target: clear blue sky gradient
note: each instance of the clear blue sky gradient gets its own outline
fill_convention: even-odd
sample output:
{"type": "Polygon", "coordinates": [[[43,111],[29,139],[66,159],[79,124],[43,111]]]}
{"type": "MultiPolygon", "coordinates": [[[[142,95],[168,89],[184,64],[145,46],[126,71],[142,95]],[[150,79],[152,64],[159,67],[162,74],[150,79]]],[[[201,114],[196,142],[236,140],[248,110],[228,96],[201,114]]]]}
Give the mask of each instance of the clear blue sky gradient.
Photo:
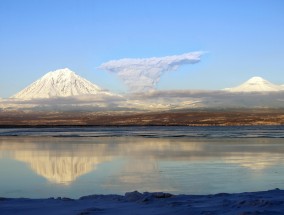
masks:
{"type": "Polygon", "coordinates": [[[125,92],[126,88],[116,76],[97,69],[100,64],[113,59],[159,57],[186,53],[192,51],[208,51],[200,63],[181,67],[178,71],[169,72],[163,76],[157,88],[162,90],[175,89],[219,89],[237,85],[253,76],[261,76],[276,84],[284,84],[284,0],[278,0],[168,0],[0,0],[0,97],[9,97],[40,77],[49,71],[67,67],[101,87],[118,92],[125,92]]]}

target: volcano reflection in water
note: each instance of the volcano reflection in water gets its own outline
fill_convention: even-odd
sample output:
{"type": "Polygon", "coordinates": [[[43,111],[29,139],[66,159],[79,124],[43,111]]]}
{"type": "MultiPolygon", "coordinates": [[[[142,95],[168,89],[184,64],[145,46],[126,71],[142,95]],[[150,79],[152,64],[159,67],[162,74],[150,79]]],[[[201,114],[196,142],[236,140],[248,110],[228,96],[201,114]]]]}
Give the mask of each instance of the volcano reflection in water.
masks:
{"type": "Polygon", "coordinates": [[[249,138],[208,138],[149,138],[128,136],[130,137],[18,137],[0,137],[0,144],[0,191],[2,188],[2,195],[16,197],[20,195],[28,196],[27,192],[33,192],[30,196],[34,197],[43,196],[52,196],[55,191],[59,193],[55,195],[64,195],[74,197],[96,193],[122,193],[133,190],[146,191],[160,191],[176,193],[187,192],[194,194],[200,194],[222,192],[241,192],[247,189],[258,190],[272,189],[281,185],[284,174],[284,152],[282,139],[274,138],[267,139],[249,138]],[[25,171],[25,175],[31,173],[15,165],[12,161],[25,163],[38,175],[52,183],[46,184],[38,181],[35,176],[29,176],[30,181],[20,181],[13,175],[13,171],[25,171]],[[238,182],[238,187],[232,186],[238,182]],[[42,189],[39,195],[37,189],[42,189]],[[33,185],[36,180],[37,186],[33,185]],[[11,193],[11,188],[15,194],[11,193]]]}

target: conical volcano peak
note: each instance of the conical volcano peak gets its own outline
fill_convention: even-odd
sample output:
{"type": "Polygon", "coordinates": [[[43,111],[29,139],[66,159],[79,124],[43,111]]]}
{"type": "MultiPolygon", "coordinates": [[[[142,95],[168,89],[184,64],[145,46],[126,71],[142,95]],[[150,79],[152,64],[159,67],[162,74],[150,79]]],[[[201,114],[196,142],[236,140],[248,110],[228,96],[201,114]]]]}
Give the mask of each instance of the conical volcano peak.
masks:
{"type": "Polygon", "coordinates": [[[270,83],[270,82],[261,77],[257,76],[256,76],[254,77],[253,77],[246,81],[246,83],[253,83],[257,84],[266,83],[270,83]]]}
{"type": "Polygon", "coordinates": [[[254,82],[258,83],[259,82],[267,82],[264,78],[257,76],[255,76],[251,78],[246,82],[254,82]]]}
{"type": "Polygon", "coordinates": [[[101,92],[101,88],[76,74],[68,68],[63,68],[65,69],[61,69],[49,72],[26,88],[15,95],[13,98],[24,99],[50,98],[57,97],[64,97],[81,95],[92,94],[97,94],[101,92]]]}
{"type": "Polygon", "coordinates": [[[43,77],[48,76],[57,77],[62,76],[60,77],[65,76],[70,76],[75,75],[77,74],[68,68],[63,68],[65,69],[60,69],[53,71],[51,71],[44,75],[43,77]]]}
{"type": "Polygon", "coordinates": [[[74,72],[68,68],[62,68],[64,69],[60,69],[53,71],[49,72],[51,73],[56,74],[72,74],[76,73],[74,72]]]}
{"type": "Polygon", "coordinates": [[[75,72],[74,72],[68,68],[62,68],[64,69],[59,69],[52,72],[55,74],[75,74],[75,72]]]}
{"type": "Polygon", "coordinates": [[[279,91],[283,90],[283,87],[279,85],[274,84],[268,81],[261,77],[256,76],[251,78],[242,84],[236,87],[224,89],[231,92],[264,92],[279,91]]]}
{"type": "Polygon", "coordinates": [[[66,74],[71,73],[75,73],[73,71],[68,68],[62,68],[64,69],[59,69],[54,71],[54,73],[68,73],[66,74]]]}

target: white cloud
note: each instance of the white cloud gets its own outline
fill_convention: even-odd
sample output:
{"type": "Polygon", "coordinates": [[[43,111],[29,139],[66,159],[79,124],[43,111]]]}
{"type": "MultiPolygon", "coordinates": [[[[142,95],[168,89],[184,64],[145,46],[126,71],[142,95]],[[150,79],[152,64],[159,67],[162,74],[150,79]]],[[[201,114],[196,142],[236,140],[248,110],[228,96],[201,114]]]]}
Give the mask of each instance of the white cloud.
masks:
{"type": "Polygon", "coordinates": [[[99,68],[100,69],[111,72],[112,73],[116,73],[121,80],[127,85],[130,91],[138,92],[139,91],[145,91],[154,89],[163,74],[168,71],[172,71],[176,70],[180,66],[184,64],[191,64],[199,62],[202,52],[191,52],[186,54],[170,56],[163,57],[143,58],[139,58],[133,59],[129,58],[117,60],[113,60],[102,64],[99,68]]]}
{"type": "Polygon", "coordinates": [[[199,108],[210,108],[214,109],[225,108],[284,108],[284,96],[283,92],[251,93],[232,93],[224,91],[188,90],[177,90],[163,91],[155,90],[157,91],[142,92],[138,92],[121,95],[108,94],[76,96],[70,97],[63,97],[48,99],[35,99],[31,100],[9,99],[4,99],[0,101],[0,112],[4,110],[29,110],[66,111],[102,111],[141,111],[145,110],[149,111],[186,109],[199,108]]]}

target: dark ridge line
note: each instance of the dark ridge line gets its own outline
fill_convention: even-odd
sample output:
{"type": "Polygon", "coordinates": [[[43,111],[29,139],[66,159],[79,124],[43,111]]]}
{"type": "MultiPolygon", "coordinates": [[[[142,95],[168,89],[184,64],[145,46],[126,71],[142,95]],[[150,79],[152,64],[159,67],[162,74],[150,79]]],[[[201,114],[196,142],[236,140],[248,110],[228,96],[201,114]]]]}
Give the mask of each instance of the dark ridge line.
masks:
{"type": "Polygon", "coordinates": [[[62,125],[58,124],[60,125],[0,125],[0,128],[64,128],[89,127],[102,127],[109,128],[114,127],[112,128],[131,127],[271,127],[284,126],[284,124],[279,124],[263,125],[259,124],[253,125],[243,124],[245,125],[232,125],[234,124],[228,125],[217,124],[213,125],[210,124],[206,125],[196,125],[194,124],[190,125],[178,124],[172,125],[158,124],[154,124],[140,125],[136,124],[120,125],[106,125],[102,124],[88,125],[62,125]]]}

